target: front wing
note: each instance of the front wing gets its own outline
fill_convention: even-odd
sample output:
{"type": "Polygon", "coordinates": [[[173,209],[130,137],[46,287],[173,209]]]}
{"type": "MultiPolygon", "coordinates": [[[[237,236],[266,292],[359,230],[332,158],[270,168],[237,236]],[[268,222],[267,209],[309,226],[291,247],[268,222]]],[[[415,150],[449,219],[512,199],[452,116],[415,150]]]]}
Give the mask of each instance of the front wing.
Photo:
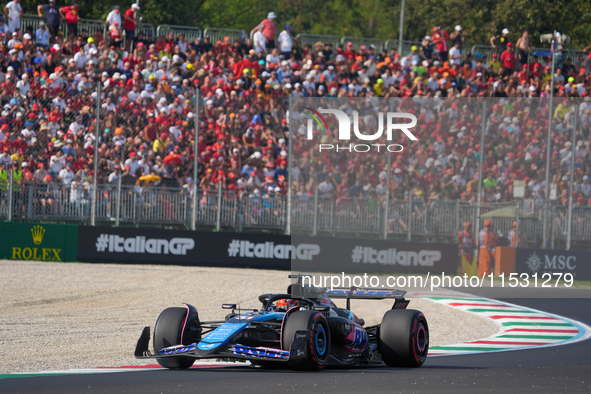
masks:
{"type": "Polygon", "coordinates": [[[161,349],[154,354],[149,350],[150,334],[150,327],[145,327],[137,343],[135,353],[135,357],[141,359],[159,359],[182,356],[198,359],[224,358],[240,360],[285,362],[289,360],[290,351],[264,347],[255,347],[238,344],[228,344],[209,350],[203,350],[198,348],[196,343],[185,345],[177,345],[161,349]]]}

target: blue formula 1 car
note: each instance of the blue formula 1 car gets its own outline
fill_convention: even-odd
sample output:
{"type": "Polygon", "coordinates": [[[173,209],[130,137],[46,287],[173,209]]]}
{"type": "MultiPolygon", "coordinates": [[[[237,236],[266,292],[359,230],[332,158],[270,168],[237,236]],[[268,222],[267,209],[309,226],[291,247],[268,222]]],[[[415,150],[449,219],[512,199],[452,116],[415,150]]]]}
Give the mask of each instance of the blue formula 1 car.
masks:
{"type": "Polygon", "coordinates": [[[221,308],[232,311],[221,321],[200,321],[196,308],[185,303],[183,307],[166,308],[159,316],[154,328],[153,344],[154,354],[149,351],[150,327],[145,327],[136,347],[135,354],[137,358],[153,358],[164,368],[183,369],[191,367],[196,359],[250,360],[251,364],[270,367],[283,365],[296,370],[319,370],[327,366],[387,365],[394,367],[420,367],[426,360],[429,344],[429,333],[426,318],[420,311],[406,309],[409,302],[403,297],[406,292],[397,290],[379,290],[354,288],[329,290],[310,286],[302,287],[300,277],[297,283],[290,286],[285,294],[260,294],[261,309],[241,309],[235,304],[223,304],[221,308]],[[387,299],[394,299],[393,307],[385,313],[380,324],[366,327],[364,320],[350,311],[350,299],[387,299]],[[338,308],[332,301],[330,297],[347,299],[347,308],[338,308]]]}

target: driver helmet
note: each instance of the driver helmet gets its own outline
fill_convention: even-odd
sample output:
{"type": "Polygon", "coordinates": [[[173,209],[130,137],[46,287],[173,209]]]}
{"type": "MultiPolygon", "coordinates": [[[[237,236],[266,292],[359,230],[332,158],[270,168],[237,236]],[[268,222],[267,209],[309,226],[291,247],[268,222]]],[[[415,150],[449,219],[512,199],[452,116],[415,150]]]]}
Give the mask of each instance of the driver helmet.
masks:
{"type": "Polygon", "coordinates": [[[295,299],[281,299],[276,301],[276,307],[278,310],[282,310],[286,311],[292,308],[292,307],[296,307],[299,306],[299,301],[295,299]]]}

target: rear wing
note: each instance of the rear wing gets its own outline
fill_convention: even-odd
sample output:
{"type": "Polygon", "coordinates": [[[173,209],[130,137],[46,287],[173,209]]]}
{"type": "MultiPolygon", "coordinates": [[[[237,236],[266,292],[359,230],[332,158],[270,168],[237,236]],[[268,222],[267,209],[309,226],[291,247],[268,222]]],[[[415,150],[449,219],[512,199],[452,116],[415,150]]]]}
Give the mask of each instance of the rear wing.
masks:
{"type": "Polygon", "coordinates": [[[327,289],[304,284],[304,277],[311,277],[308,275],[296,274],[298,275],[288,275],[291,280],[295,279],[295,283],[291,284],[289,293],[300,295],[304,297],[314,299],[323,294],[335,299],[346,299],[346,309],[350,310],[350,299],[380,300],[385,299],[395,299],[392,309],[405,309],[410,302],[404,298],[406,291],[393,289],[356,288],[358,287],[327,289]]]}

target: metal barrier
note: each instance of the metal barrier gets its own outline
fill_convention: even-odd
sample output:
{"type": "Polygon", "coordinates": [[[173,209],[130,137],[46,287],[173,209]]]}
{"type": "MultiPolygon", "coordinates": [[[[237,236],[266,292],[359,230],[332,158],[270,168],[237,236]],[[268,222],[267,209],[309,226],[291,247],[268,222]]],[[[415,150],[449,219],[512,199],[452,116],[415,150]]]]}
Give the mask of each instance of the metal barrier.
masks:
{"type": "Polygon", "coordinates": [[[282,196],[270,196],[266,194],[260,195],[252,194],[248,196],[244,195],[240,201],[241,210],[244,214],[244,227],[251,227],[283,228],[285,223],[286,213],[286,199],[282,196]]]}
{"type": "Polygon", "coordinates": [[[371,38],[355,37],[345,36],[341,38],[340,43],[344,45],[348,42],[352,42],[352,46],[355,50],[359,50],[362,45],[364,45],[368,47],[373,44],[375,47],[377,52],[381,52],[384,46],[383,42],[376,38],[371,38]]]}
{"type": "Polygon", "coordinates": [[[314,46],[317,42],[321,42],[324,44],[331,43],[335,49],[339,45],[339,40],[337,36],[330,35],[310,34],[300,33],[295,37],[300,40],[301,47],[307,44],[314,46]]]}
{"type": "Polygon", "coordinates": [[[587,58],[588,60],[589,52],[578,50],[570,50],[566,49],[568,50],[563,50],[563,54],[564,60],[570,59],[572,62],[572,64],[579,64],[579,58],[581,58],[581,56],[584,62],[587,58]]]}
{"type": "MultiPolygon", "coordinates": [[[[344,199],[313,196],[298,193],[292,200],[291,225],[295,232],[307,232],[337,235],[358,234],[377,236],[386,228],[389,237],[455,240],[462,223],[474,220],[478,207],[474,204],[458,201],[391,200],[388,212],[388,218],[384,217],[384,207],[374,198],[344,199]]],[[[123,185],[120,189],[116,183],[97,185],[97,221],[147,226],[174,226],[190,228],[192,201],[190,194],[186,189],[154,186],[123,185]]],[[[67,186],[60,183],[28,183],[23,184],[18,192],[1,191],[0,208],[0,219],[11,218],[18,221],[69,221],[87,224],[90,219],[92,184],[75,182],[67,186]]],[[[198,225],[211,227],[284,229],[287,215],[287,196],[261,193],[239,196],[236,191],[220,190],[200,190],[198,195],[196,221],[198,225]]],[[[572,241],[586,242],[591,238],[591,207],[575,206],[573,210],[572,241]]],[[[533,246],[542,236],[541,223],[543,219],[542,209],[536,205],[533,217],[520,218],[520,236],[525,247],[527,239],[533,246]]],[[[567,228],[568,206],[552,206],[552,221],[550,225],[552,243],[565,242],[567,228]]],[[[494,230],[501,239],[505,239],[512,227],[513,218],[496,218],[494,230]]],[[[500,208],[513,206],[513,202],[481,205],[481,214],[500,208]]]]}
{"type": "Polygon", "coordinates": [[[188,42],[193,42],[197,39],[202,37],[202,31],[199,27],[189,26],[163,25],[159,25],[157,28],[156,34],[158,37],[167,35],[172,32],[176,37],[183,34],[188,42]]]}
{"type": "Polygon", "coordinates": [[[495,54],[499,54],[499,49],[493,47],[489,45],[473,45],[471,49],[471,54],[474,55],[477,53],[479,53],[489,61],[492,59],[492,55],[495,54]]]}
{"type": "Polygon", "coordinates": [[[145,36],[150,36],[155,37],[156,35],[156,30],[154,26],[154,25],[147,23],[139,23],[136,28],[136,35],[138,31],[139,32],[143,32],[145,36]]]}
{"type": "MultiPolygon", "coordinates": [[[[106,33],[106,25],[105,21],[90,19],[80,19],[78,23],[78,29],[80,33],[83,29],[87,31],[89,36],[91,36],[100,31],[105,37],[106,33]]],[[[28,28],[32,28],[34,34],[39,27],[39,22],[45,21],[45,17],[41,18],[37,15],[31,14],[23,14],[21,21],[21,27],[23,31],[27,31],[28,28]]],[[[64,36],[67,36],[67,25],[64,20],[60,25],[60,31],[64,33],[64,36]]]]}
{"type": "Polygon", "coordinates": [[[248,36],[245,30],[231,29],[213,28],[209,27],[204,30],[203,35],[209,37],[211,43],[215,43],[218,41],[222,41],[227,36],[232,44],[234,40],[237,39],[241,40],[243,42],[248,36]]]}
{"type": "MultiPolygon", "coordinates": [[[[420,48],[422,43],[418,41],[409,41],[403,40],[402,43],[402,54],[400,55],[407,53],[411,51],[412,46],[416,46],[420,48]]],[[[384,48],[388,51],[393,48],[394,49],[398,50],[399,42],[399,40],[395,39],[389,39],[385,41],[384,48]]]]}

